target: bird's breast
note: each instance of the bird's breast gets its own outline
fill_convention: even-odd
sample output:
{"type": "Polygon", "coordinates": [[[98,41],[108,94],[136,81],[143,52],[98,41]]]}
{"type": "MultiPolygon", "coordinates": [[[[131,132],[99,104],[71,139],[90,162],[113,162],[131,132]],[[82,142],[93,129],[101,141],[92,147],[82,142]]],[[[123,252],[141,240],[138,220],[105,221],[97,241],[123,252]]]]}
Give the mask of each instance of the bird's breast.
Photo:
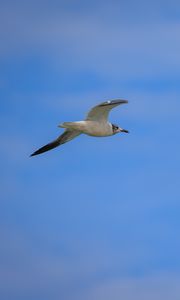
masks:
{"type": "Polygon", "coordinates": [[[112,127],[110,123],[104,123],[92,121],[84,121],[85,123],[83,127],[83,133],[84,133],[91,136],[95,136],[99,137],[108,136],[112,135],[112,127]]]}

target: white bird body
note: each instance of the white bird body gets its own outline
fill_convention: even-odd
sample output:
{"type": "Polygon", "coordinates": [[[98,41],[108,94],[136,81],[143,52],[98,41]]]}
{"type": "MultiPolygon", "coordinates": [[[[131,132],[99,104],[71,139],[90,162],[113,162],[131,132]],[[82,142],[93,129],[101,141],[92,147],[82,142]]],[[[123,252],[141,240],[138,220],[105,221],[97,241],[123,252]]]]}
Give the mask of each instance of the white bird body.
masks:
{"type": "Polygon", "coordinates": [[[107,122],[102,122],[86,120],[85,121],[67,122],[62,123],[59,127],[76,130],[81,131],[81,132],[90,136],[103,137],[107,136],[111,136],[113,133],[112,127],[111,123],[107,122]]]}
{"type": "Polygon", "coordinates": [[[118,99],[104,102],[92,108],[89,112],[85,120],[84,121],[70,122],[64,122],[58,126],[65,129],[64,133],[60,135],[57,139],[42,147],[30,155],[32,156],[37,155],[50,150],[71,140],[81,134],[85,134],[90,136],[101,137],[111,136],[117,133],[124,132],[128,133],[128,131],[117,126],[113,124],[108,121],[108,116],[111,109],[121,104],[129,103],[127,100],[118,99]]]}

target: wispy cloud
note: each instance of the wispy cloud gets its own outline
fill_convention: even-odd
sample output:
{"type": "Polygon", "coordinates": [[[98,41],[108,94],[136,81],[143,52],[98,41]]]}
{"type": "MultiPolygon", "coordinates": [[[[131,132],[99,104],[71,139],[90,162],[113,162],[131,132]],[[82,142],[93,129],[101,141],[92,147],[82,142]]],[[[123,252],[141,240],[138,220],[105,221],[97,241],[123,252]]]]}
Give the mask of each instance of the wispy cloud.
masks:
{"type": "MultiPolygon", "coordinates": [[[[82,241],[71,241],[65,250],[66,254],[62,255],[62,248],[64,240],[61,237],[61,246],[58,247],[58,252],[54,249],[58,236],[54,236],[54,242],[50,239],[47,245],[42,250],[42,241],[39,249],[35,249],[29,236],[25,236],[22,229],[18,233],[15,229],[1,231],[1,259],[2,257],[0,274],[1,282],[1,295],[6,299],[14,298],[19,299],[29,295],[45,299],[49,299],[49,295],[53,295],[53,299],[59,299],[60,296],[63,299],[112,299],[117,299],[122,298],[126,300],[135,299],[163,299],[167,300],[174,299],[179,299],[179,273],[171,272],[152,272],[149,274],[142,274],[138,276],[128,275],[126,270],[124,274],[119,275],[120,270],[124,270],[124,258],[127,259],[128,253],[124,256],[117,256],[118,272],[113,275],[112,268],[112,263],[114,264],[110,256],[97,250],[98,242],[89,244],[89,250],[83,247],[82,241]]],[[[132,265],[131,258],[128,265],[132,265]]],[[[36,246],[40,244],[36,242],[36,246]]]]}
{"type": "MultiPolygon", "coordinates": [[[[122,255],[116,256],[118,268],[114,274],[112,266],[113,258],[102,251],[102,241],[95,241],[85,248],[82,241],[77,239],[68,241],[66,236],[66,248],[64,253],[63,249],[64,237],[61,237],[61,242],[56,251],[58,234],[54,235],[45,243],[43,249],[42,236],[40,237],[41,241],[36,241],[36,246],[40,247],[36,250],[33,245],[31,235],[26,235],[22,227],[21,230],[15,228],[11,229],[1,230],[1,268],[0,272],[1,284],[1,294],[6,299],[14,297],[21,299],[26,296],[31,295],[49,300],[49,295],[53,295],[54,299],[59,299],[60,295],[64,299],[110,299],[112,296],[114,300],[122,297],[127,300],[134,298],[135,299],[161,299],[170,300],[172,296],[174,300],[179,298],[179,274],[170,272],[152,272],[149,274],[142,274],[138,276],[131,276],[127,274],[127,269],[124,268],[125,261],[127,261],[128,255],[127,251],[122,255]]],[[[132,265],[133,261],[130,258],[129,265],[132,265]]],[[[141,256],[142,261],[145,256],[141,256]]],[[[108,246],[104,243],[104,247],[108,246]]]]}
{"type": "Polygon", "coordinates": [[[102,300],[107,300],[112,299],[117,300],[121,298],[125,300],[129,300],[134,299],[142,300],[146,299],[148,300],[153,299],[157,300],[161,299],[166,300],[174,299],[178,300],[180,291],[179,284],[179,274],[169,274],[163,275],[165,274],[156,274],[148,277],[140,278],[130,278],[113,280],[108,282],[107,281],[101,284],[97,285],[87,292],[89,293],[83,295],[87,299],[91,299],[95,300],[97,299],[102,300]]]}
{"type": "MultiPolygon", "coordinates": [[[[9,7],[1,11],[1,18],[3,25],[1,28],[1,36],[4,41],[1,47],[1,57],[18,53],[39,51],[52,60],[53,55],[57,63],[63,57],[63,61],[67,67],[76,68],[80,67],[93,69],[102,76],[111,78],[112,72],[122,79],[145,76],[151,78],[156,72],[156,76],[165,76],[171,72],[174,74],[179,72],[179,57],[180,41],[178,37],[178,33],[180,28],[180,22],[155,18],[153,24],[141,18],[139,23],[127,22],[118,19],[118,11],[121,18],[121,5],[116,6],[109,8],[109,18],[100,18],[98,13],[91,14],[86,11],[85,13],[68,11],[64,8],[58,10],[48,14],[46,10],[39,16],[34,7],[23,6],[9,7]],[[64,60],[65,57],[68,59],[65,63],[64,60]]],[[[123,8],[123,11],[127,17],[129,11],[123,8]]],[[[153,11],[153,6],[150,11],[153,11]]]]}

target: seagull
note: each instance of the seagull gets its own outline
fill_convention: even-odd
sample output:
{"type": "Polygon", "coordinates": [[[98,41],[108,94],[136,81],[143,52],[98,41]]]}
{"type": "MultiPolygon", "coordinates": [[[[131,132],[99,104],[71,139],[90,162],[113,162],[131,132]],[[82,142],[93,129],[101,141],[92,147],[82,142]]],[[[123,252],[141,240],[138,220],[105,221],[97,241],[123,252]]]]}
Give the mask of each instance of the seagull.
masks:
{"type": "Polygon", "coordinates": [[[57,126],[61,128],[65,128],[65,131],[58,138],[44,146],[39,149],[30,155],[31,156],[38,155],[50,150],[63,144],[73,139],[83,133],[90,136],[98,137],[102,137],[111,136],[121,132],[129,133],[129,131],[109,122],[108,117],[110,110],[119,105],[128,103],[128,100],[117,99],[115,100],[111,100],[101,103],[93,108],[89,111],[85,120],[83,121],[69,122],[65,122],[57,126]]]}

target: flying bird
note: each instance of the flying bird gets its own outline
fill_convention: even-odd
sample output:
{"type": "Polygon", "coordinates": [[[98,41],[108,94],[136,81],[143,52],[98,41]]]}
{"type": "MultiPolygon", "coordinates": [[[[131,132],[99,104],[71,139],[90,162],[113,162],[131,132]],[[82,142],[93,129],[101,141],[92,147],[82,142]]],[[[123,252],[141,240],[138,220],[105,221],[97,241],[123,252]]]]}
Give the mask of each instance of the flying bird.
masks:
{"type": "Polygon", "coordinates": [[[63,144],[73,139],[83,133],[90,136],[101,137],[111,136],[118,133],[122,132],[129,133],[129,131],[122,128],[109,122],[108,117],[110,110],[119,105],[128,103],[127,100],[116,99],[118,100],[112,100],[104,102],[94,107],[89,111],[85,120],[84,121],[70,122],[65,122],[57,126],[65,129],[64,133],[59,136],[58,138],[44,146],[39,149],[29,156],[34,156],[43,153],[63,144]]]}

